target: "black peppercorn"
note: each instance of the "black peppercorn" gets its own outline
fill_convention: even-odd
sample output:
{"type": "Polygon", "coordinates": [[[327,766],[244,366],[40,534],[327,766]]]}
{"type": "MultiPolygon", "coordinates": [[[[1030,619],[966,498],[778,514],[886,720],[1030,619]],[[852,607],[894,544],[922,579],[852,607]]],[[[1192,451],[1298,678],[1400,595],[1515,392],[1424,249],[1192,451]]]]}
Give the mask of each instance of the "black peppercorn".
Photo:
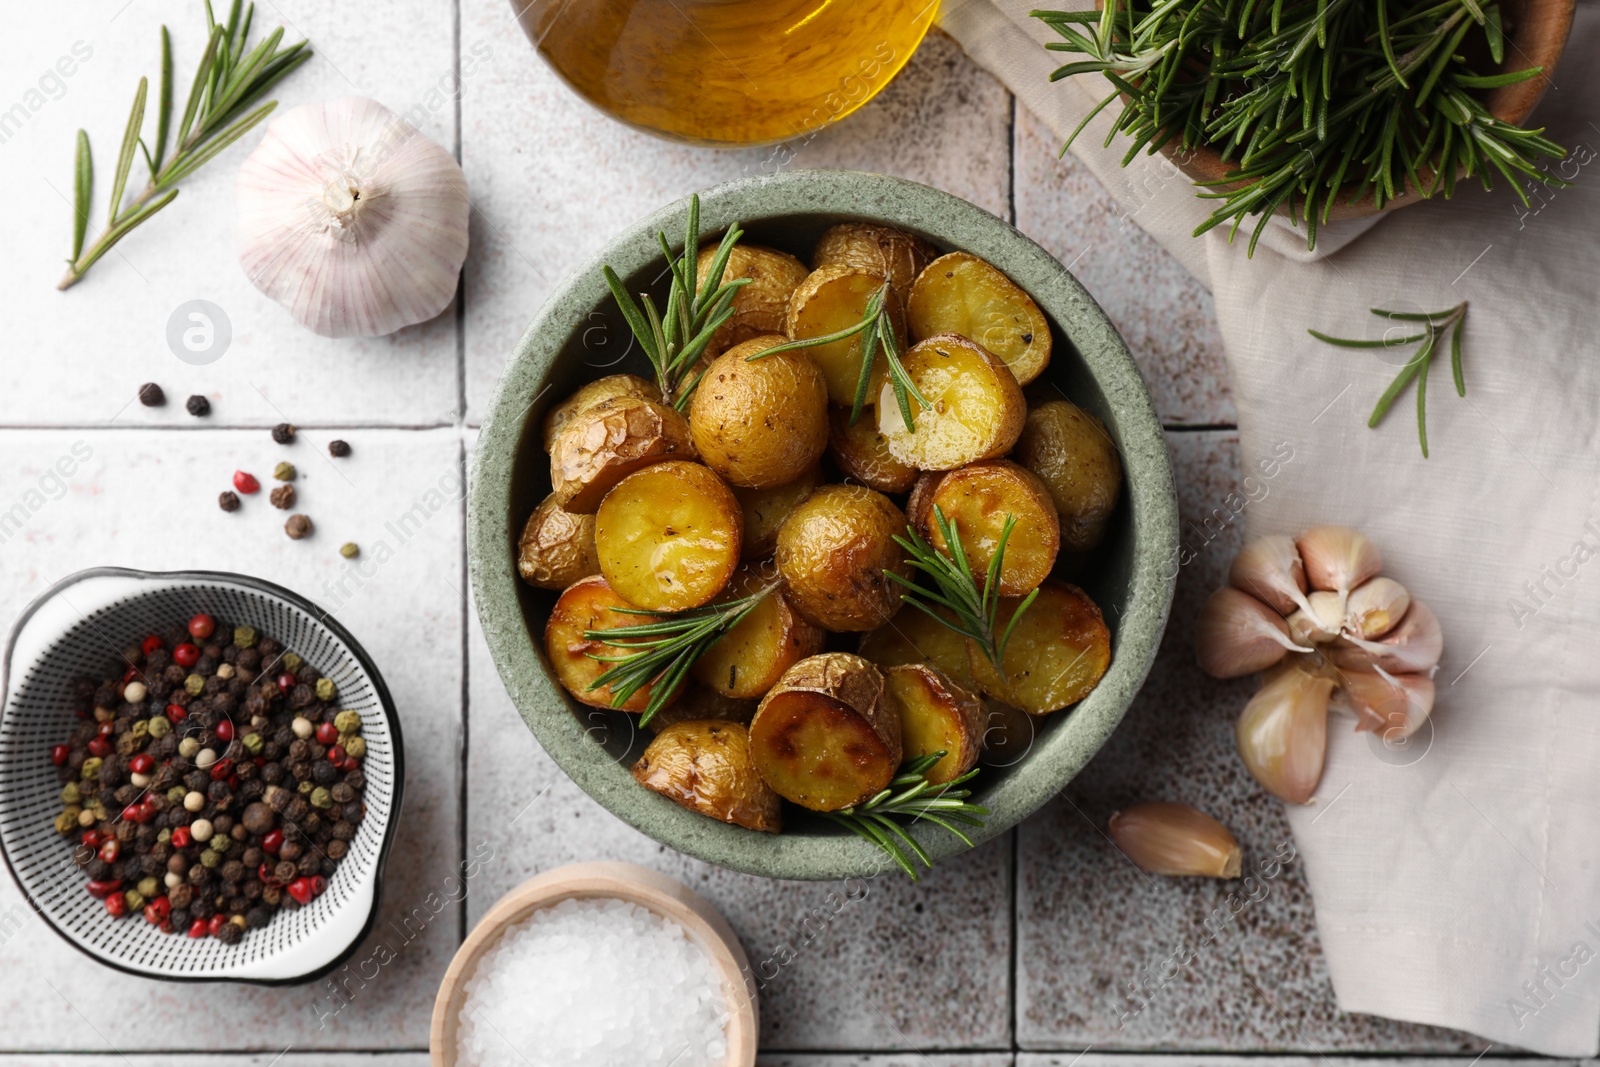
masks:
{"type": "Polygon", "coordinates": [[[289,444],[294,442],[298,428],[289,423],[285,422],[275,425],[272,429],[271,434],[274,441],[279,444],[289,444]]]}
{"type": "Polygon", "coordinates": [[[313,767],[313,780],[319,785],[327,786],[333,784],[338,778],[338,771],[332,764],[325,760],[318,760],[313,767]]]}
{"type": "Polygon", "coordinates": [[[166,401],[164,390],[157,384],[152,382],[141,385],[138,391],[138,399],[143,406],[150,407],[163,406],[166,401]]]}
{"type": "MultiPolygon", "coordinates": [[[[330,841],[325,848],[325,852],[328,857],[335,861],[343,859],[347,853],[348,845],[346,841],[337,837],[330,841]]],[[[337,826],[334,831],[337,832],[337,826]]]]}
{"type": "Polygon", "coordinates": [[[191,416],[202,417],[209,415],[210,411],[210,402],[204,395],[191,395],[186,402],[186,409],[191,416]]]}
{"type": "Polygon", "coordinates": [[[273,489],[269,495],[269,499],[272,505],[282,510],[288,510],[293,508],[296,498],[296,491],[292,485],[285,484],[273,489]]]}
{"type": "Polygon", "coordinates": [[[336,439],[328,443],[328,450],[331,455],[337,458],[347,457],[351,452],[351,448],[349,444],[341,439],[336,439]]]}
{"type": "Polygon", "coordinates": [[[171,888],[168,892],[169,903],[176,908],[188,908],[194,899],[195,894],[192,887],[187,884],[181,884],[171,888]]]}
{"type": "Polygon", "coordinates": [[[356,832],[356,828],[354,824],[341,819],[333,826],[332,835],[337,841],[346,842],[353,840],[356,832]]]}
{"type": "Polygon", "coordinates": [[[365,813],[365,807],[359,800],[345,805],[342,812],[344,820],[353,823],[359,823],[364,819],[365,813]]]}
{"type": "MultiPolygon", "coordinates": [[[[247,925],[251,928],[259,928],[266,925],[270,921],[271,912],[267,907],[257,906],[251,908],[246,914],[247,925]]],[[[260,896],[261,888],[260,883],[249,883],[256,887],[256,895],[260,896]]],[[[249,887],[247,884],[247,892],[249,887]]]]}
{"type": "Polygon", "coordinates": [[[188,870],[187,879],[190,884],[197,886],[203,886],[209,882],[211,877],[211,870],[202,864],[196,863],[188,870]]]}
{"type": "Polygon", "coordinates": [[[169,918],[171,925],[174,930],[181,930],[187,927],[190,923],[190,914],[186,908],[179,907],[175,907],[170,911],[169,918]]]}
{"type": "Polygon", "coordinates": [[[290,539],[298,540],[303,539],[311,534],[314,528],[311,520],[303,514],[296,514],[289,517],[284,528],[287,535],[290,539]]]}
{"type": "Polygon", "coordinates": [[[315,852],[308,852],[299,859],[298,870],[301,875],[308,876],[313,876],[319,873],[321,869],[322,857],[315,852]]]}
{"type": "Polygon", "coordinates": [[[237,944],[244,937],[244,928],[231,922],[224,922],[214,935],[218,941],[225,945],[237,944]]]}
{"type": "Polygon", "coordinates": [[[218,506],[225,512],[233,512],[238,510],[240,506],[240,500],[237,494],[232,490],[220,492],[218,499],[218,506]]]}

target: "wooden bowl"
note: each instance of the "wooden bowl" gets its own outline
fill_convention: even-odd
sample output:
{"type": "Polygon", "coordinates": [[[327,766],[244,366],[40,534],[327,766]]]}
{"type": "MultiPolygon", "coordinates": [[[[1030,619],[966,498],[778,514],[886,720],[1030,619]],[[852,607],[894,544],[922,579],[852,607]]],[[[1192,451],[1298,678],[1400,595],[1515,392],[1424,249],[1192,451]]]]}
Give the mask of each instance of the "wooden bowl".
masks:
{"type": "Polygon", "coordinates": [[[529,917],[534,911],[573,898],[606,898],[630,901],[680,925],[709,956],[721,977],[731,1013],[727,1025],[728,1067],[754,1067],[759,1026],[757,996],[746,955],[736,934],[713,905],[681,882],[648,868],[624,862],[598,861],[571,864],[539,874],[503,896],[469,934],[448,967],[434,1005],[430,1037],[432,1067],[455,1067],[458,1024],[464,997],[463,986],[484,954],[496,944],[505,929],[529,917]]]}
{"type": "MultiPolygon", "coordinates": [[[[1543,74],[1520,83],[1486,91],[1481,99],[1495,119],[1517,125],[1527,119],[1551,83],[1551,77],[1564,49],[1574,16],[1575,0],[1507,0],[1503,5],[1512,31],[1508,38],[1508,58],[1496,73],[1516,72],[1532,67],[1543,67],[1543,74]]],[[[1235,165],[1224,161],[1218,152],[1204,145],[1189,151],[1170,143],[1161,150],[1192,182],[1211,182],[1225,177],[1235,165]]],[[[1335,200],[1327,219],[1331,220],[1363,218],[1424,200],[1408,179],[1404,189],[1378,209],[1371,192],[1352,203],[1344,194],[1335,200]]],[[[1246,187],[1249,180],[1214,187],[1219,191],[1246,187]]],[[[1433,170],[1421,167],[1418,175],[1426,182],[1431,181],[1433,170]]],[[[1278,207],[1277,214],[1288,214],[1287,203],[1278,207]]]]}

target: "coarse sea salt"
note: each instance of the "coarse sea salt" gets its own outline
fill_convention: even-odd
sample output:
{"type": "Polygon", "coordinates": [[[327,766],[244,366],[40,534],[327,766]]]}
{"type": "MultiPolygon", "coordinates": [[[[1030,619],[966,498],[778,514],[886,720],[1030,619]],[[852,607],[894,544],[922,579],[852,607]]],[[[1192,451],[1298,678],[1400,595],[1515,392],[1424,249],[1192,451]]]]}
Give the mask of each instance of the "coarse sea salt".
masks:
{"type": "Polygon", "coordinates": [[[719,974],[709,956],[679,924],[631,902],[608,898],[571,898],[545,908],[505,930],[462,985],[465,996],[458,1033],[458,1063],[475,1067],[720,1067],[727,1062],[726,1023],[729,1011],[719,974]]]}

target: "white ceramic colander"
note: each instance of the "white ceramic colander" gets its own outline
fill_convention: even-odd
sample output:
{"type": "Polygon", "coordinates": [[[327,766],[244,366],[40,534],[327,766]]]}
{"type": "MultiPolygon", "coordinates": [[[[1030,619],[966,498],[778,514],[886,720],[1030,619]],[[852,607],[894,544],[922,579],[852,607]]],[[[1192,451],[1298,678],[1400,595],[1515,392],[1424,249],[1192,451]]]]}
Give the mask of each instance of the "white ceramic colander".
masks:
{"type": "Polygon", "coordinates": [[[347,631],[308,600],[284,588],[248,576],[217,572],[152,573],[116,568],[97,568],[76,573],[55,585],[25,610],[11,632],[0,677],[0,848],[11,871],[37,913],[65,939],[96,960],[130,973],[172,980],[222,980],[277,984],[307,981],[337,966],[368,932],[376,912],[385,859],[398,819],[403,779],[400,727],[390,696],[370,658],[347,631]],[[87,877],[71,860],[71,847],[53,828],[60,786],[48,749],[66,739],[77,725],[71,698],[76,680],[86,676],[97,680],[120,672],[120,649],[149,633],[165,631],[204,611],[231,625],[246,624],[279,641],[337,684],[340,708],[360,712],[367,749],[363,762],[367,813],[324,894],[307,907],[276,912],[271,922],[230,947],[216,939],[163,933],[140,918],[113,919],[85,889],[87,877]]]}

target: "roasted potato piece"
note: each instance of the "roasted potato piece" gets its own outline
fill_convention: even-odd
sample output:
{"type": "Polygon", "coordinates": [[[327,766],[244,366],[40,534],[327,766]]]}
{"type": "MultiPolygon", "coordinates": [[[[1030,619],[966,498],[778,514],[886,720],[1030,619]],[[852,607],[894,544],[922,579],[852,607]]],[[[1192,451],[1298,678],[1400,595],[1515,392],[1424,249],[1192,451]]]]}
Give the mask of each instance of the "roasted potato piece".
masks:
{"type": "Polygon", "coordinates": [[[870,409],[864,409],[854,426],[850,424],[850,407],[833,406],[830,412],[830,435],[828,453],[847,476],[879,492],[896,493],[907,491],[917,478],[917,470],[901,462],[889,453],[886,439],[878,429],[876,417],[870,409]]]}
{"type": "MultiPolygon", "coordinates": [[[[631,607],[609,585],[603,576],[595,575],[578,581],[562,593],[553,607],[545,629],[545,650],[554,673],[571,695],[581,703],[611,709],[613,694],[608,686],[589,689],[612,665],[599,662],[588,654],[611,655],[619,653],[616,647],[585,637],[585,631],[607,630],[640,624],[641,618],[614,609],[631,607]]],[[[619,709],[631,712],[643,712],[655,688],[648,684],[637,691],[619,709]]]]}
{"type": "Polygon", "coordinates": [[[843,266],[866,272],[888,281],[901,294],[908,294],[917,276],[938,256],[937,249],[922,239],[904,231],[875,223],[838,223],[825,231],[812,253],[813,267],[819,269],[825,266],[843,266]]]}
{"type": "Polygon", "coordinates": [[[917,342],[944,333],[956,333],[980,344],[1004,362],[1023,386],[1037,378],[1049,362],[1052,340],[1048,320],[1029,295],[986,261],[964,252],[953,252],[935,260],[919,274],[909,293],[907,313],[912,336],[917,342]]]}
{"type": "Polygon", "coordinates": [[[622,396],[630,396],[657,402],[663,400],[660,391],[654,383],[633,374],[617,374],[607,376],[585,384],[546,414],[542,427],[542,440],[545,451],[550,452],[561,429],[575,416],[607,400],[622,396]]]}
{"type": "MultiPolygon", "coordinates": [[[[762,698],[793,663],[822,651],[824,632],[793,609],[782,587],[773,591],[735,626],[711,645],[694,664],[691,674],[697,681],[722,696],[737,699],[762,698]]],[[[753,567],[747,565],[736,575],[721,599],[730,600],[752,594],[777,579],[763,571],[771,566],[753,567]]]]}
{"type": "Polygon", "coordinates": [[[658,734],[676,723],[705,720],[723,720],[748,725],[752,719],[759,702],[755,700],[741,700],[724,697],[712,690],[696,683],[690,683],[680,697],[672,704],[658,711],[645,725],[654,733],[658,734]]]}
{"type": "Polygon", "coordinates": [[[956,683],[940,671],[925,664],[903,664],[884,671],[890,702],[897,708],[900,717],[903,759],[909,760],[942,751],[947,754],[926,771],[927,780],[934,784],[942,784],[959,777],[975,765],[981,752],[985,712],[977,695],[956,683]]]}
{"type": "Polygon", "coordinates": [[[861,486],[827,485],[816,490],[789,514],[779,531],[774,560],[788,587],[791,602],[807,617],[831,631],[871,630],[886,623],[901,605],[901,587],[886,576],[889,571],[910,577],[910,566],[893,536],[904,535],[906,523],[901,510],[882,494],[861,486]]]}
{"type": "MultiPolygon", "coordinates": [[[[1110,663],[1110,633],[1097,606],[1077,587],[1052,581],[1041,586],[1038,597],[1018,622],[1003,655],[1006,675],[1003,679],[974,643],[967,646],[972,674],[983,692],[1036,716],[1065,708],[1087,696],[1105,673],[1110,663]]],[[[1009,620],[1020,602],[1019,598],[1003,598],[998,613],[1003,626],[1009,620]]]]}
{"type": "Polygon", "coordinates": [[[1117,504],[1123,480],[1119,454],[1102,421],[1064,399],[1045,403],[1029,411],[1014,458],[1043,480],[1060,515],[1062,549],[1083,552],[1098,546],[1117,504]]]}
{"type": "Polygon", "coordinates": [[[726,586],[738,565],[742,540],[742,511],[731,490],[709,468],[690,461],[668,459],[628,475],[607,494],[595,517],[595,539],[601,570],[613,589],[633,606],[658,611],[681,611],[708,603],[726,586]]]}
{"type": "Polygon", "coordinates": [[[781,799],[757,772],[751,758],[750,736],[745,726],[733,721],[706,720],[680,722],[660,731],[631,770],[636,781],[688,810],[749,829],[774,833],[781,831],[781,799]]]}
{"type": "Polygon", "coordinates": [[[732,303],[733,315],[712,338],[710,351],[723,352],[754,337],[783,332],[791,295],[810,272],[796,256],[773,249],[751,244],[739,244],[734,247],[722,278],[713,281],[708,278],[717,247],[714,243],[702,248],[697,259],[697,283],[703,290],[708,284],[714,289],[725,281],[750,277],[751,283],[739,289],[732,303]]]}
{"type": "Polygon", "coordinates": [[[877,404],[879,428],[886,436],[890,453],[901,462],[925,471],[949,470],[977,461],[1001,456],[1011,450],[1022,430],[1027,411],[1021,388],[1002,362],[982,346],[954,334],[941,334],[915,345],[902,360],[909,376],[932,406],[924,409],[913,397],[911,405],[915,431],[906,427],[892,391],[886,384],[877,404]]]}
{"type": "MultiPolygon", "coordinates": [[[[844,266],[818,268],[792,293],[785,328],[790,339],[799,340],[825,336],[860,324],[870,299],[884,286],[883,278],[844,266]]],[[[830,401],[836,404],[853,405],[862,369],[864,334],[805,349],[824,374],[830,401]]],[[[890,287],[887,312],[900,352],[906,351],[906,331],[902,297],[890,287]]],[[[887,376],[887,362],[880,349],[875,359],[873,377],[866,395],[868,404],[876,397],[887,376]]]]}
{"type": "Polygon", "coordinates": [[[763,700],[749,729],[753,762],[763,778],[782,797],[810,810],[833,811],[864,801],[887,785],[900,766],[902,753],[898,712],[887,699],[883,674],[870,662],[848,653],[833,652],[807,658],[792,666],[763,700]]]}
{"type": "Polygon", "coordinates": [[[519,539],[517,567],[522,579],[537,588],[564,589],[579,579],[600,572],[595,540],[595,521],[592,515],[570,513],[562,509],[552,493],[543,500],[529,518],[519,539]]]}
{"type": "Polygon", "coordinates": [[[551,481],[556,502],[567,512],[593,514],[608,491],[629,474],[653,463],[672,458],[695,458],[688,422],[671,406],[631,396],[619,396],[602,402],[570,418],[557,435],[551,454],[551,481]]]}
{"type": "MultiPolygon", "coordinates": [[[[863,635],[858,651],[860,655],[884,669],[904,664],[929,663],[966,688],[976,690],[968,662],[965,638],[917,608],[909,608],[900,612],[884,626],[863,635]]],[[[948,610],[937,608],[943,616],[950,617],[948,610]]]]}
{"type": "Polygon", "coordinates": [[[828,446],[827,389],[821,372],[804,351],[790,351],[747,363],[747,358],[786,340],[777,335],[758,338],[732,348],[714,361],[690,399],[689,424],[694,444],[704,462],[735,486],[767,489],[794,482],[816,464],[828,446]]]}
{"type": "Polygon", "coordinates": [[[745,559],[765,559],[771,557],[776,547],[778,531],[783,521],[794,508],[822,483],[821,466],[814,466],[794,481],[769,489],[734,487],[733,491],[743,510],[744,520],[744,534],[743,555],[745,559]]]}
{"type": "Polygon", "coordinates": [[[1049,576],[1060,546],[1060,525],[1053,501],[1042,480],[1026,469],[1008,460],[990,460],[941,474],[919,509],[919,532],[938,550],[949,553],[949,548],[934,519],[933,508],[937,507],[948,521],[954,524],[974,574],[982,583],[998,546],[1007,515],[1017,519],[1007,542],[999,582],[1000,594],[1020,597],[1035,588],[1049,576]]]}

